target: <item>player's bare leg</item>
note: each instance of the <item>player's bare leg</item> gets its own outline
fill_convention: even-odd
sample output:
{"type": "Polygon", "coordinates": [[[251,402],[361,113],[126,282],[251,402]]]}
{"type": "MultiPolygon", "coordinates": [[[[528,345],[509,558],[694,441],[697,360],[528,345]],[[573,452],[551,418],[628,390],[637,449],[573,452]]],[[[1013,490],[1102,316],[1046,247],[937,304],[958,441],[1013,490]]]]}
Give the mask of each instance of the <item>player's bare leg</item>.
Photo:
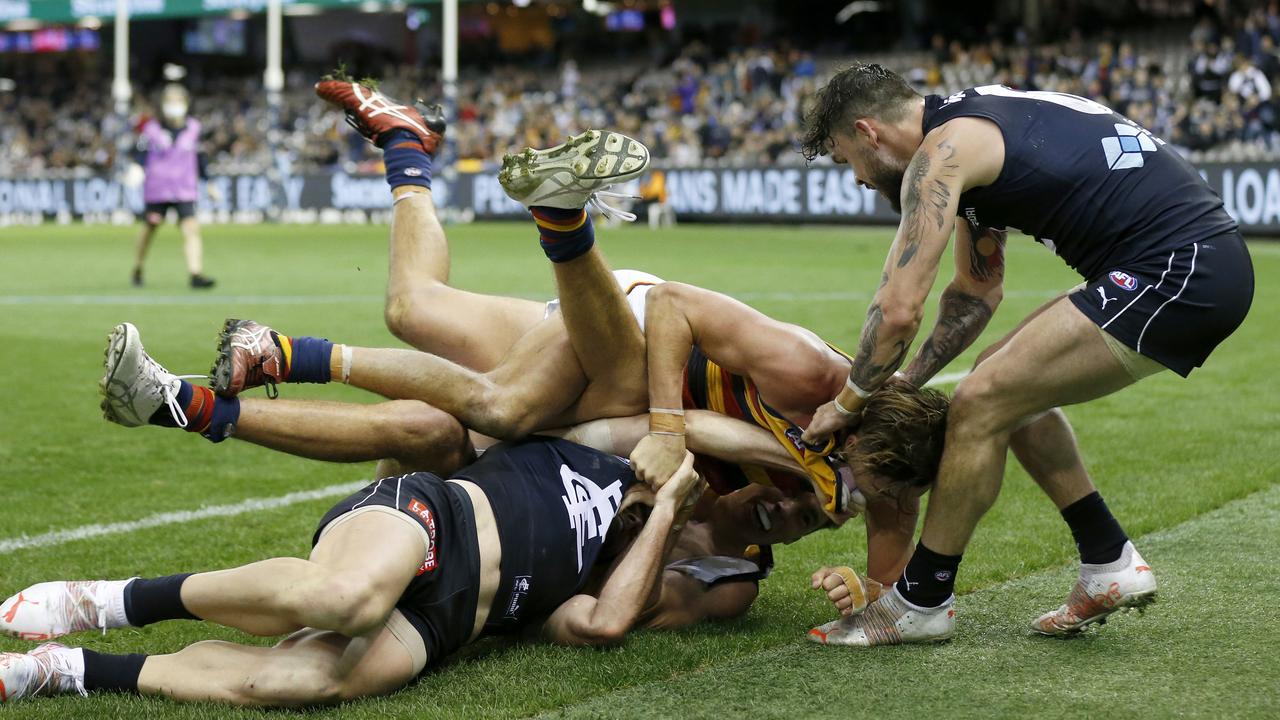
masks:
{"type": "Polygon", "coordinates": [[[203,266],[203,242],[198,221],[194,216],[181,219],[179,225],[184,241],[184,255],[189,276],[202,276],[203,266]]]}
{"type": "Polygon", "coordinates": [[[273,648],[253,647],[220,641],[199,642],[172,654],[147,657],[137,681],[139,694],[164,696],[183,701],[211,701],[251,707],[288,707],[331,704],[357,698],[389,694],[407,685],[415,677],[413,659],[403,645],[384,627],[354,639],[336,633],[310,630],[300,631],[273,648]]]}
{"type": "Polygon", "coordinates": [[[151,213],[144,217],[144,222],[135,247],[135,259],[131,279],[134,286],[140,288],[143,284],[143,270],[146,257],[155,234],[163,217],[153,218],[151,213]]]}
{"type": "Polygon", "coordinates": [[[311,559],[277,558],[225,571],[121,582],[45,583],[27,589],[6,603],[5,631],[25,637],[55,636],[92,628],[67,624],[65,615],[98,615],[102,629],[180,619],[204,619],[265,637],[311,628],[328,632],[301,632],[272,650],[243,648],[227,643],[201,643],[169,657],[112,656],[50,645],[28,655],[4,655],[0,663],[6,684],[20,696],[48,692],[46,681],[54,678],[56,691],[130,690],[191,700],[211,699],[239,704],[290,705],[325,703],[394,690],[413,676],[412,659],[384,627],[396,603],[417,571],[428,548],[425,533],[387,512],[368,512],[332,526],[312,551],[311,559]]]}
{"type": "Polygon", "coordinates": [[[498,179],[509,196],[529,209],[539,229],[542,248],[552,262],[561,301],[561,310],[572,345],[589,382],[575,420],[642,412],[647,400],[644,335],[595,242],[594,229],[584,206],[591,202],[607,214],[635,218],[602,204],[596,196],[607,187],[638,177],[649,166],[649,152],[642,144],[617,132],[592,130],[569,138],[564,144],[545,150],[527,149],[518,154],[505,156],[498,179]]]}
{"type": "Polygon", "coordinates": [[[348,123],[382,151],[394,202],[385,321],[390,331],[412,346],[482,371],[493,368],[522,333],[543,317],[541,304],[517,299],[489,297],[449,287],[450,249],[431,197],[432,164],[447,128],[440,106],[401,102],[382,94],[376,87],[341,76],[328,78],[316,84],[316,95],[344,111],[348,123]],[[487,329],[482,334],[474,330],[478,327],[487,329]]]}
{"type": "Polygon", "coordinates": [[[276,400],[248,398],[242,400],[234,438],[293,455],[324,461],[352,463],[391,459],[398,472],[427,471],[446,475],[467,463],[474,455],[465,429],[451,416],[419,401],[397,400],[374,404],[276,400]]]}
{"type": "MultiPolygon", "coordinates": [[[[1080,455],[1075,435],[1065,414],[1058,407],[1026,421],[1010,434],[1010,448],[1031,477],[1051,499],[1060,511],[1096,491],[1080,455]]],[[[1030,322],[1067,295],[1062,295],[1044,304],[1021,322],[1004,337],[984,350],[975,363],[975,368],[1000,350],[1030,322]]]]}
{"type": "MultiPolygon", "coordinates": [[[[345,377],[351,385],[392,398],[421,400],[454,416],[466,426],[494,438],[516,439],[538,429],[554,426],[555,421],[578,397],[586,386],[586,379],[568,338],[561,317],[553,317],[539,323],[519,340],[499,365],[487,373],[480,373],[431,354],[398,349],[350,348],[351,363],[345,377]]],[[[335,377],[333,365],[345,365],[342,346],[334,346],[331,356],[331,377],[335,377]]]]}
{"type": "Polygon", "coordinates": [[[469,368],[483,372],[496,366],[521,336],[544,318],[545,304],[524,299],[485,295],[458,289],[449,285],[450,253],[447,237],[438,219],[429,188],[405,184],[393,190],[394,208],[391,232],[388,282],[385,316],[387,327],[399,338],[417,349],[437,355],[469,368]]]}

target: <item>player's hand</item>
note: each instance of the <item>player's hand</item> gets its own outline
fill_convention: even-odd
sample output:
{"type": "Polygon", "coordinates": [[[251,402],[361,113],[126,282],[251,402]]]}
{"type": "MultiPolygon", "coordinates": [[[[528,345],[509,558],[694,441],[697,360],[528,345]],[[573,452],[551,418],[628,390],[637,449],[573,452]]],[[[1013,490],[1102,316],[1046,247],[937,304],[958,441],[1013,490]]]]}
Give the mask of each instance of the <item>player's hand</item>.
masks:
{"type": "Polygon", "coordinates": [[[857,427],[861,419],[861,414],[846,415],[837,409],[834,400],[819,407],[815,413],[812,420],[802,435],[802,441],[813,446],[820,446],[839,431],[844,430],[851,430],[857,427]]]}
{"type": "Polygon", "coordinates": [[[638,478],[656,490],[662,488],[681,466],[688,454],[684,436],[674,435],[665,435],[650,433],[637,444],[630,457],[633,468],[638,478]]]}
{"type": "Polygon", "coordinates": [[[211,201],[216,204],[221,204],[223,200],[223,195],[219,187],[214,184],[207,184],[206,189],[207,193],[211,201]]]}
{"type": "Polygon", "coordinates": [[[884,594],[885,587],[880,583],[869,578],[864,578],[848,567],[833,568],[824,566],[813,573],[811,577],[811,588],[823,591],[842,616],[848,616],[860,613],[871,603],[884,594]]]}
{"type": "Polygon", "coordinates": [[[681,463],[657,493],[655,497],[655,503],[671,503],[676,510],[676,525],[682,525],[702,495],[706,485],[702,478],[693,468],[694,456],[685,450],[681,463]]]}

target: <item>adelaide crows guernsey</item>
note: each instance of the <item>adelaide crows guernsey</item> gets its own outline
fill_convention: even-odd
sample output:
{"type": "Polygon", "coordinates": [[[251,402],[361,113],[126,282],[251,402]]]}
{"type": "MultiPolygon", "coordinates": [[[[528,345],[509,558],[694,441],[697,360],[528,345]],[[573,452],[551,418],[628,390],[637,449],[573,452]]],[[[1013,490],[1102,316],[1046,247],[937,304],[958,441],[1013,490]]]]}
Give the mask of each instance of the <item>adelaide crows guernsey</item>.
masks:
{"type": "Polygon", "coordinates": [[[1181,154],[1127,118],[1094,101],[1064,93],[1013,90],[998,84],[964,90],[948,97],[926,96],[923,120],[924,135],[957,116],[982,117],[998,125],[1004,137],[1005,160],[998,178],[990,185],[969,190],[960,196],[958,214],[974,227],[1015,228],[1035,237],[1088,279],[1136,259],[1168,252],[1234,229],[1235,223],[1223,208],[1222,201],[1181,154]]]}

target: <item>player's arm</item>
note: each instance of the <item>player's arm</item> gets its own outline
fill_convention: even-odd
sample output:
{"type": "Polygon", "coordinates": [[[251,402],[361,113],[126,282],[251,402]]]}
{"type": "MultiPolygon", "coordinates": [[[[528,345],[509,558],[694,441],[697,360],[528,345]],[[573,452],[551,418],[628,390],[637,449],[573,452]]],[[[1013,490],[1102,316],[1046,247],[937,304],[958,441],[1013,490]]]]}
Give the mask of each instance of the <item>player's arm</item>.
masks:
{"type": "Polygon", "coordinates": [[[905,380],[919,388],[973,343],[985,328],[1001,301],[1003,294],[1005,231],[982,227],[974,230],[966,222],[957,223],[954,256],[956,268],[954,278],[941,295],[938,317],[932,332],[919,349],[915,357],[903,373],[905,380]]]}
{"type": "Polygon", "coordinates": [[[681,572],[669,570],[663,573],[659,599],[655,605],[647,610],[641,622],[644,628],[669,630],[682,628],[707,620],[726,620],[742,616],[748,611],[759,593],[758,581],[721,582],[710,586],[681,572]]]}
{"type": "Polygon", "coordinates": [[[677,412],[682,406],[682,383],[685,366],[695,345],[724,369],[735,374],[766,377],[787,373],[803,372],[808,356],[820,360],[825,349],[817,338],[796,332],[793,327],[769,318],[743,303],[719,293],[680,283],[665,283],[651,289],[646,298],[646,333],[651,420],[650,435],[642,440],[631,457],[639,477],[653,486],[664,482],[674,469],[687,446],[683,419],[677,412]]]}
{"type": "Polygon", "coordinates": [[[1003,164],[1003,140],[995,124],[971,118],[958,118],[928,133],[907,168],[902,189],[903,216],[883,270],[881,283],[868,310],[848,382],[837,398],[819,409],[804,436],[805,442],[818,443],[839,429],[856,424],[863,402],[900,367],[922,320],[925,302],[937,275],[939,265],[954,228],[960,194],[969,188],[992,183],[1003,164]]]}
{"type": "Polygon", "coordinates": [[[597,597],[581,594],[571,598],[554,611],[543,626],[544,637],[555,643],[573,646],[614,644],[621,641],[636,623],[655,590],[663,569],[663,562],[670,543],[678,533],[687,514],[688,499],[700,497],[703,482],[692,468],[693,456],[686,454],[680,468],[656,495],[654,507],[643,529],[611,571],[597,597]]]}
{"type": "MultiPolygon", "coordinates": [[[[707,410],[692,410],[685,412],[686,444],[689,451],[737,464],[746,464],[804,476],[803,469],[769,431],[744,421],[707,410]]],[[[541,433],[563,438],[601,451],[624,457],[632,453],[638,444],[648,434],[649,418],[645,415],[594,420],[570,427],[541,433]]]]}
{"type": "Polygon", "coordinates": [[[902,574],[913,550],[913,540],[919,512],[919,498],[914,496],[908,499],[899,500],[887,497],[875,497],[869,500],[864,514],[867,534],[867,574],[870,578],[887,585],[896,581],[902,574]]]}

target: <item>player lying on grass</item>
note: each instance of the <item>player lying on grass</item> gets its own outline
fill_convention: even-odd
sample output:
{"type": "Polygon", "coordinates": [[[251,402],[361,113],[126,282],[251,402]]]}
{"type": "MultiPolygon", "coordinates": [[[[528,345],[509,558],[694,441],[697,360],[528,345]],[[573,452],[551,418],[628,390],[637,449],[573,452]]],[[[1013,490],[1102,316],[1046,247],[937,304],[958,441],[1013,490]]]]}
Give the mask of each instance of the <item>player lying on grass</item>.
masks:
{"type": "Polygon", "coordinates": [[[462,646],[484,636],[510,634],[537,627],[549,641],[569,645],[601,645],[619,642],[638,623],[661,620],[669,610],[679,613],[686,598],[669,589],[662,559],[703,487],[689,457],[677,476],[654,495],[637,481],[625,460],[562,440],[540,439],[497,447],[447,480],[427,472],[383,479],[339,502],[320,520],[309,559],[274,558],[226,570],[145,579],[41,584],[8,600],[4,617],[54,636],[96,628],[138,627],[169,620],[205,620],[263,637],[289,635],[272,648],[208,640],[165,655],[110,655],[48,643],[26,654],[0,654],[0,701],[43,695],[120,691],[248,706],[308,706],[386,694],[398,690],[462,646]]]}
{"type": "MultiPolygon", "coordinates": [[[[255,323],[231,323],[214,373],[219,393],[231,396],[252,385],[339,379],[390,398],[420,399],[457,417],[470,428],[496,437],[522,437],[530,432],[603,417],[632,415],[649,408],[644,342],[623,303],[610,302],[604,315],[600,299],[620,292],[597,281],[604,276],[589,217],[580,209],[599,187],[642,171],[648,155],[638,143],[612,133],[587,133],[556,149],[526,152],[505,162],[500,179],[508,194],[532,209],[545,249],[555,265],[562,312],[541,322],[536,309],[523,301],[478,296],[447,287],[448,247],[430,201],[430,162],[444,126],[359,84],[329,81],[317,87],[321,96],[345,109],[352,124],[383,149],[395,203],[387,314],[389,326],[413,343],[476,366],[472,369],[435,355],[399,350],[352,348],[316,338],[290,338],[255,323]],[[573,328],[589,321],[604,325],[604,341],[580,345],[573,328]],[[473,317],[494,319],[499,332],[479,338],[473,317]],[[628,159],[608,164],[599,155],[608,141],[628,159]],[[411,289],[420,273],[422,290],[411,289]]],[[[647,319],[639,302],[630,305],[643,324],[683,324],[696,340],[683,406],[708,408],[733,415],[768,429],[805,470],[834,520],[844,520],[843,506],[852,489],[839,484],[830,457],[837,445],[829,443],[817,450],[799,442],[800,428],[820,403],[842,386],[850,361],[807,330],[773,320],[728,297],[691,287],[666,284],[637,290],[663,299],[661,319],[647,319]]],[[[872,576],[892,579],[905,561],[914,525],[913,499],[900,492],[887,493],[868,479],[874,500],[867,516],[876,560],[870,567],[872,576]]],[[[714,488],[723,492],[755,480],[784,485],[795,480],[722,465],[705,473],[714,488]]],[[[940,435],[925,448],[938,450],[946,401],[941,395],[923,394],[922,425],[940,435]]],[[[212,432],[201,422],[195,426],[217,440],[235,420],[235,401],[213,400],[212,432]]],[[[922,477],[932,475],[927,452],[920,452],[922,477]]]]}
{"type": "Polygon", "coordinates": [[[860,183],[880,190],[904,215],[885,265],[884,280],[869,309],[847,386],[815,415],[805,437],[813,441],[856,425],[862,404],[903,363],[954,228],[955,276],[942,295],[938,323],[906,372],[913,382],[924,382],[976,340],[1002,298],[1004,228],[1013,226],[1033,235],[1086,278],[1086,283],[1036,310],[1012,332],[982,354],[972,373],[956,389],[941,467],[919,545],[894,589],[860,617],[834,623],[814,635],[824,642],[861,645],[937,641],[950,637],[954,629],[953,588],[961,557],[978,522],[998,496],[1010,448],[1062,513],[1080,550],[1081,572],[1065,603],[1031,623],[1037,633],[1067,636],[1124,608],[1144,606],[1156,596],[1154,576],[1102,499],[1085,469],[1070,426],[1059,407],[1107,396],[1165,368],[1186,376],[1241,324],[1252,301],[1253,275],[1248,250],[1221,200],[1180,154],[1130,120],[1091,100],[1061,93],[1016,91],[997,85],[966,89],[953,95],[922,97],[897,75],[877,65],[856,65],[837,74],[816,97],[803,146],[809,158],[825,153],[855,169],[860,183]]]}

